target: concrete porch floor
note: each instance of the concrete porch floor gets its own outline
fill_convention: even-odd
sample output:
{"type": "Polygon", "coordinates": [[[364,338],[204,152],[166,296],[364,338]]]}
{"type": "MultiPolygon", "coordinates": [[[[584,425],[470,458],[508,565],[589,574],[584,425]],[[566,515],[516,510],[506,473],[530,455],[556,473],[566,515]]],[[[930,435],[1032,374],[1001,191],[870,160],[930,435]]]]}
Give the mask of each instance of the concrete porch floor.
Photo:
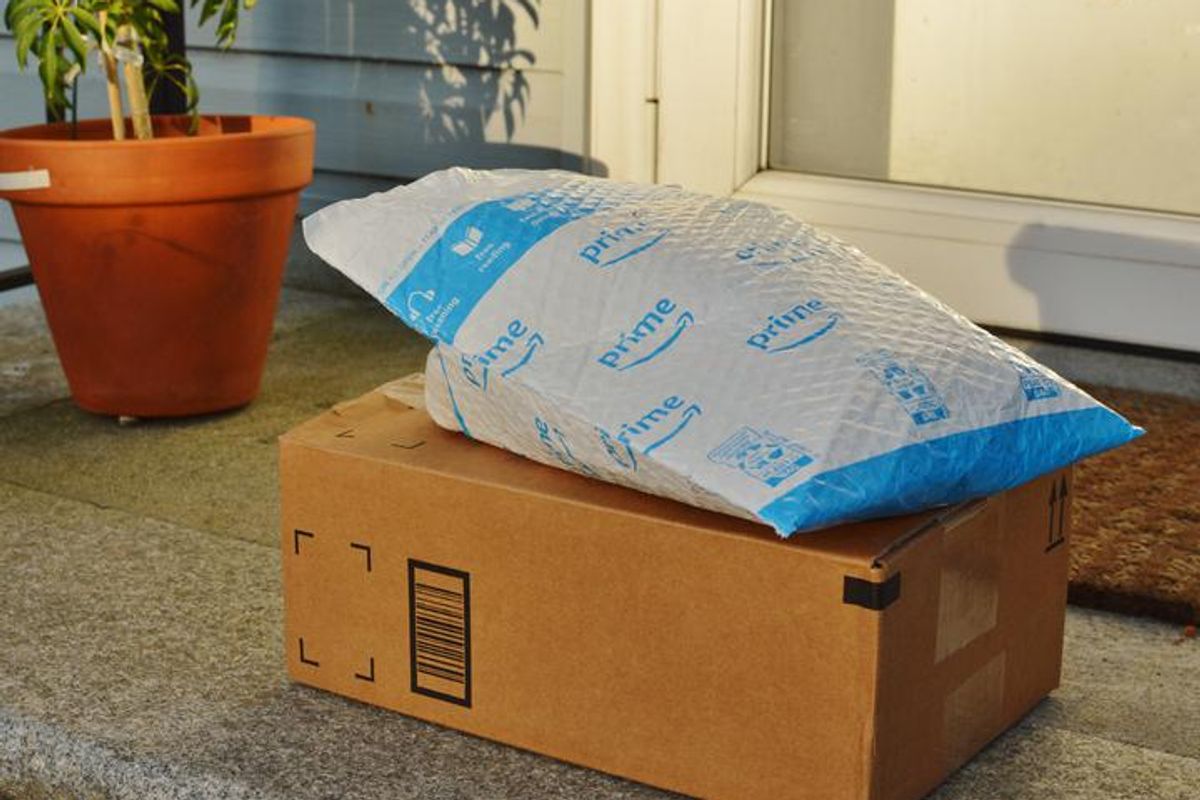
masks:
{"type": "MultiPolygon", "coordinates": [[[[666,797],[653,789],[474,738],[288,683],[284,674],[277,536],[276,436],[317,411],[422,366],[425,344],[373,305],[357,298],[286,288],[260,400],[243,411],[199,420],[124,425],[80,412],[71,404],[32,291],[0,294],[0,798],[97,797],[134,798],[344,798],[666,797]]],[[[1200,798],[1200,640],[1182,640],[1180,629],[1154,622],[1071,608],[1068,615],[1063,686],[1014,729],[1000,738],[937,791],[936,798],[1200,798]]],[[[1036,356],[1071,378],[1200,396],[1200,366],[1029,344],[1036,356]]]]}

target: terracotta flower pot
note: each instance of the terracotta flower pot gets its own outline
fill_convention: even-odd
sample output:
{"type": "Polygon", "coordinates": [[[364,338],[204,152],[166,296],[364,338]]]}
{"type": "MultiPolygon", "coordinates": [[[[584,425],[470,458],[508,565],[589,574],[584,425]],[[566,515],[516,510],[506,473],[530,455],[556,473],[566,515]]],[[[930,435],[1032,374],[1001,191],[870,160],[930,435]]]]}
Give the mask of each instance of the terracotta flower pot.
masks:
{"type": "Polygon", "coordinates": [[[189,415],[238,407],[251,401],[258,392],[300,190],[311,181],[315,134],[312,122],[297,118],[254,116],[205,117],[198,136],[186,136],[187,117],[156,117],[154,141],[113,141],[109,120],[81,121],[73,140],[69,124],[40,125],[0,132],[0,198],[11,201],[55,343],[76,404],[95,413],[151,417],[189,415]]]}

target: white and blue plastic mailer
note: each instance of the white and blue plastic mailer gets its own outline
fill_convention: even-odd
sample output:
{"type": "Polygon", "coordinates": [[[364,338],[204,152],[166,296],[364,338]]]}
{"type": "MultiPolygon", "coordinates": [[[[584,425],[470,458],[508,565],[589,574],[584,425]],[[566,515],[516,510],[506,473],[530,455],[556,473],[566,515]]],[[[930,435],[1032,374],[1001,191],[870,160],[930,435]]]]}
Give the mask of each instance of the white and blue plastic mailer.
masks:
{"type": "Polygon", "coordinates": [[[856,249],[764,204],[695,194],[675,187],[634,185],[560,172],[451,170],[386,193],[334,204],[304,220],[305,236],[312,250],[363,287],[407,324],[436,342],[426,369],[428,409],[439,424],[535,460],[694,505],[765,522],[784,535],[851,520],[912,511],[1000,491],[1138,436],[1142,431],[1065,380],[984,331],[856,249]]]}

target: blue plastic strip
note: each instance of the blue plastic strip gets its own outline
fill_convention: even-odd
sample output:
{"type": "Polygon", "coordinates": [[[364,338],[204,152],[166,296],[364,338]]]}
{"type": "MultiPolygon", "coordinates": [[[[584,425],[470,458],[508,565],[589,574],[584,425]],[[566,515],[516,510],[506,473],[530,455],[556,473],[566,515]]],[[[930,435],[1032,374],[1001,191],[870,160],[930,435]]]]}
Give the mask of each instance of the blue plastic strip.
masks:
{"type": "Polygon", "coordinates": [[[814,476],[761,509],[757,515],[783,535],[855,520],[899,514],[962,501],[1003,491],[1083,458],[1127,442],[1145,432],[1105,407],[1095,407],[1032,417],[968,431],[910,445],[814,476]]]}
{"type": "Polygon", "coordinates": [[[439,347],[437,351],[438,357],[446,384],[448,395],[456,421],[463,434],[472,439],[472,436],[454,396],[445,362],[439,347]]]}
{"type": "Polygon", "coordinates": [[[470,208],[454,220],[422,256],[408,275],[386,298],[385,305],[410,325],[430,338],[452,345],[456,333],[479,302],[510,268],[514,266],[533,246],[565,224],[596,211],[596,205],[585,198],[574,198],[557,193],[530,193],[481,203],[470,208]]]}

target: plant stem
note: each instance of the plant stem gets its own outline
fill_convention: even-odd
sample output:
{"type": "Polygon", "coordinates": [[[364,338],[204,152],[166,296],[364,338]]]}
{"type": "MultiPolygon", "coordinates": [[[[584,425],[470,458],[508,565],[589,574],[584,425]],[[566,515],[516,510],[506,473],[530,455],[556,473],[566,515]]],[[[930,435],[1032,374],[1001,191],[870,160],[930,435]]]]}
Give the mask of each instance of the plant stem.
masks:
{"type": "MultiPolygon", "coordinates": [[[[135,137],[140,140],[148,140],[153,138],[153,133],[143,75],[140,60],[122,59],[122,69],[135,137]]],[[[117,30],[118,43],[122,44],[135,54],[139,52],[136,34],[132,26],[124,23],[117,30]]]]}
{"type": "Polygon", "coordinates": [[[106,36],[107,11],[99,11],[99,24],[101,32],[100,46],[104,65],[107,88],[107,95],[114,140],[125,140],[125,129],[123,109],[116,69],[116,62],[106,36]]]}
{"type": "Polygon", "coordinates": [[[73,140],[78,139],[78,75],[71,85],[71,137],[73,140]]]}

